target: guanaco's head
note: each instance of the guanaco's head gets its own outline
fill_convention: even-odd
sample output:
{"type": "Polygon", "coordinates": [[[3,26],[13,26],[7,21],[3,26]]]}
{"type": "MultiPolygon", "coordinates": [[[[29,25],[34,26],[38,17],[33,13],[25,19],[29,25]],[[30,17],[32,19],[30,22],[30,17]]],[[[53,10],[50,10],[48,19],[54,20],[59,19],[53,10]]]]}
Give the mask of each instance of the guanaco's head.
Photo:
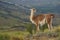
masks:
{"type": "Polygon", "coordinates": [[[29,10],[32,10],[30,11],[35,13],[37,11],[35,10],[37,9],[33,8],[29,10]]]}

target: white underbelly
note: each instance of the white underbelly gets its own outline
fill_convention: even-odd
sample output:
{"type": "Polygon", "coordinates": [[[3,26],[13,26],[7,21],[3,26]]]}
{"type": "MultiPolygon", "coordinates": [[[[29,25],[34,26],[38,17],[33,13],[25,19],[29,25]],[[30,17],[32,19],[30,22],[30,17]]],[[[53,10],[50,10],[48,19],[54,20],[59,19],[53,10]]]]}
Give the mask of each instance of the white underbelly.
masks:
{"type": "Polygon", "coordinates": [[[46,19],[45,18],[41,21],[39,21],[39,24],[42,26],[46,23],[46,19]]]}
{"type": "MultiPolygon", "coordinates": [[[[41,21],[38,21],[38,24],[42,25],[41,26],[45,24],[46,23],[46,19],[45,18],[41,21]]],[[[34,24],[36,24],[36,22],[31,19],[29,20],[34,24]]]]}

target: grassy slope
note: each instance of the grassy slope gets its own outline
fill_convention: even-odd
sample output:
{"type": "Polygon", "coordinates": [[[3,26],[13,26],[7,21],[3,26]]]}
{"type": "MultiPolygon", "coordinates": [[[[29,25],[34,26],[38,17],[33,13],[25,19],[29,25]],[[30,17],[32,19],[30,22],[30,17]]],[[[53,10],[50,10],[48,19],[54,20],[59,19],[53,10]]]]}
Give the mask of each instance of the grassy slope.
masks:
{"type": "MultiPolygon", "coordinates": [[[[15,40],[15,39],[18,40],[19,39],[19,40],[26,40],[24,39],[24,36],[25,38],[29,38],[30,40],[31,38],[29,38],[29,37],[33,37],[33,36],[28,36],[29,35],[31,34],[28,31],[0,31],[0,38],[1,40],[15,40]],[[28,37],[26,37],[27,35],[28,37]]],[[[36,37],[34,39],[36,39],[37,36],[39,38],[43,40],[50,39],[50,40],[59,40],[60,39],[60,26],[54,27],[54,29],[52,30],[52,32],[49,32],[48,29],[44,30],[43,34],[41,34],[41,31],[40,31],[40,34],[36,35],[36,37]],[[41,36],[41,38],[38,35],[43,35],[43,36],[41,36]],[[51,35],[56,35],[56,36],[51,36],[51,35]],[[45,32],[46,34],[44,34],[45,32]],[[48,35],[48,37],[46,35],[48,35]],[[49,37],[50,35],[51,37],[49,37]],[[44,38],[44,39],[43,39],[44,38]]],[[[35,35],[35,34],[34,34],[35,35]]]]}

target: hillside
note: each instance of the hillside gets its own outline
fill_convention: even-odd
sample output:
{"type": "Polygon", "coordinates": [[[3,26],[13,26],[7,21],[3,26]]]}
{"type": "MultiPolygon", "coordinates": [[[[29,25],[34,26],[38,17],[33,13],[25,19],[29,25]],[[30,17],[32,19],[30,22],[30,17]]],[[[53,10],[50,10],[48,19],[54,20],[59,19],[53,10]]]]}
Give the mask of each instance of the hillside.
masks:
{"type": "Polygon", "coordinates": [[[59,5],[55,6],[47,6],[49,5],[45,6],[47,5],[43,6],[28,6],[20,4],[20,5],[15,4],[6,2],[0,1],[0,27],[7,26],[5,27],[12,26],[17,26],[15,25],[20,26],[22,24],[27,23],[25,22],[29,22],[30,9],[29,11],[29,9],[33,7],[37,9],[37,14],[36,12],[37,15],[43,13],[49,13],[47,12],[53,13],[58,15],[55,16],[59,18],[56,19],[56,21],[54,21],[54,25],[60,24],[59,19],[60,21],[59,17],[60,18],[60,6],[59,5]]]}
{"type": "Polygon", "coordinates": [[[25,13],[27,13],[26,10],[28,9],[24,9],[22,6],[18,6],[14,4],[10,4],[5,2],[0,1],[0,26],[10,26],[19,25],[26,21],[28,21],[27,18],[28,14],[25,13]]]}

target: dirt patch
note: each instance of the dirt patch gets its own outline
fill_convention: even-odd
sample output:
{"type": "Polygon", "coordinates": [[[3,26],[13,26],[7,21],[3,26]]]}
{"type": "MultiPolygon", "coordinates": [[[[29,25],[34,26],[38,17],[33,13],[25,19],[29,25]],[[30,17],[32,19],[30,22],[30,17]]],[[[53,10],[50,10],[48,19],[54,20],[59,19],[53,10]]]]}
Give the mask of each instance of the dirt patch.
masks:
{"type": "Polygon", "coordinates": [[[47,33],[43,33],[39,34],[29,35],[25,37],[25,40],[57,40],[55,39],[58,35],[56,33],[46,34],[47,33]]]}

